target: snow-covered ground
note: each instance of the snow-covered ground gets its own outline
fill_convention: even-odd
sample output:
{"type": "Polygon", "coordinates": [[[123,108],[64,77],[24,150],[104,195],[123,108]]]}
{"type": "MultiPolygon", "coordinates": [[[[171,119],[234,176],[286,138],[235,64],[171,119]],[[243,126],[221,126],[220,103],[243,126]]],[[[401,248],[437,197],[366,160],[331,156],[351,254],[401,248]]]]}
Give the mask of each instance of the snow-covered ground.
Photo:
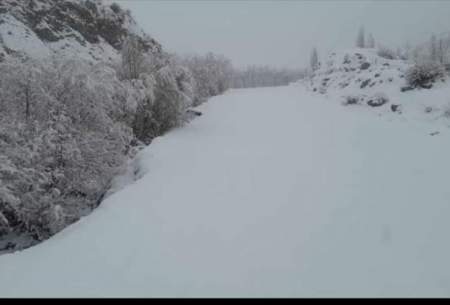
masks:
{"type": "Polygon", "coordinates": [[[436,121],[412,119],[396,114],[378,117],[375,112],[346,107],[295,85],[287,87],[230,91],[201,106],[204,115],[189,124],[158,139],[140,155],[141,179],[110,197],[93,214],[46,242],[26,251],[0,257],[0,296],[112,296],[304,296],[450,296],[450,245],[448,241],[450,226],[450,189],[448,185],[450,170],[450,130],[442,117],[436,121]]]}
{"type": "Polygon", "coordinates": [[[448,79],[444,78],[436,80],[431,90],[425,89],[418,89],[402,92],[402,87],[407,87],[406,76],[408,70],[413,64],[404,60],[383,58],[378,55],[376,49],[364,49],[354,48],[345,50],[331,52],[329,56],[325,59],[320,69],[315,72],[312,78],[305,79],[303,82],[310,91],[324,96],[337,103],[347,103],[350,96],[357,103],[348,107],[360,109],[350,111],[369,111],[374,112],[381,116],[396,117],[401,113],[401,119],[406,118],[432,122],[442,120],[448,125],[450,116],[450,88],[448,79]],[[367,103],[378,96],[384,96],[388,101],[385,105],[378,107],[371,107],[367,103]],[[398,108],[394,114],[391,108],[392,104],[398,108]]]}

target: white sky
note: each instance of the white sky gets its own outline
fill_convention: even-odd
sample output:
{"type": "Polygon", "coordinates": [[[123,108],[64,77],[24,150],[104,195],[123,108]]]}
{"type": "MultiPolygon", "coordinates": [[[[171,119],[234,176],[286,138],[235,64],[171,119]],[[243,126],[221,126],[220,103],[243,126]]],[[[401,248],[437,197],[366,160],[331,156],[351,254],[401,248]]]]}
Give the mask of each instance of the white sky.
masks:
{"type": "Polygon", "coordinates": [[[237,66],[244,66],[252,64],[266,64],[279,67],[300,67],[306,64],[312,47],[317,46],[321,55],[335,48],[347,48],[353,46],[359,27],[364,24],[367,32],[372,32],[377,42],[395,47],[407,41],[414,43],[427,39],[432,32],[440,33],[450,30],[450,1],[405,0],[401,1],[327,0],[312,1],[238,0],[117,0],[116,2],[131,10],[136,20],[149,34],[162,43],[166,50],[180,54],[213,52],[225,55],[237,66]]]}

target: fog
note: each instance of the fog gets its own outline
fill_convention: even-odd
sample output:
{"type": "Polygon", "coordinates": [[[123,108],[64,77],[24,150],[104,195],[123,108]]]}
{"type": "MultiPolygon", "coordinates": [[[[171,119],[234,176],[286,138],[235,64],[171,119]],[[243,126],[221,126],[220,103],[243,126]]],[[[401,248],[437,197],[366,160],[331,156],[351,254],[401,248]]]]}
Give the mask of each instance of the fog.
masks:
{"type": "Polygon", "coordinates": [[[265,64],[282,67],[300,67],[306,64],[311,48],[317,46],[321,54],[325,53],[335,48],[351,47],[354,43],[358,28],[363,25],[367,32],[372,32],[377,42],[396,47],[406,42],[415,43],[426,39],[434,32],[439,33],[450,29],[450,1],[272,1],[192,1],[188,0],[174,1],[152,1],[124,0],[116,2],[130,9],[135,17],[148,33],[160,41],[168,51],[184,54],[210,51],[223,54],[232,59],[235,65],[242,66],[253,64],[265,64]]]}

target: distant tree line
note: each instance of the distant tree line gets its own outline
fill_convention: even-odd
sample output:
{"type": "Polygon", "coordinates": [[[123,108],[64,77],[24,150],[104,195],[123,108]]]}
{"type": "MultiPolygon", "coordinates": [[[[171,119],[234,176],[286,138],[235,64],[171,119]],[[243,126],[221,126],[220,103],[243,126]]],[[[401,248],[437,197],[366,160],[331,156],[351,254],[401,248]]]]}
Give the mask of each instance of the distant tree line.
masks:
{"type": "Polygon", "coordinates": [[[232,79],[232,88],[248,88],[261,87],[282,86],[287,85],[300,79],[305,77],[307,73],[302,69],[279,69],[273,68],[266,66],[250,66],[248,68],[234,71],[232,79]]]}

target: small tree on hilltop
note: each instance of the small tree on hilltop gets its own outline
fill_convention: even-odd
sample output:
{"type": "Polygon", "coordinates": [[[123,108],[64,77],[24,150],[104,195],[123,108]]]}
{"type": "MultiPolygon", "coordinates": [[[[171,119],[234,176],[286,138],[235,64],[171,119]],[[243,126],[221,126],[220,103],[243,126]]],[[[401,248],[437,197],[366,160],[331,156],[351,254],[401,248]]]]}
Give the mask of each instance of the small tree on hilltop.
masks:
{"type": "Polygon", "coordinates": [[[438,45],[436,36],[433,34],[430,40],[430,46],[429,44],[430,52],[430,58],[432,62],[437,62],[438,60],[438,45]]]}
{"type": "Polygon", "coordinates": [[[360,48],[364,48],[365,46],[365,34],[364,27],[361,27],[358,34],[356,42],[356,47],[360,48]]]}
{"type": "Polygon", "coordinates": [[[318,53],[316,48],[313,48],[311,55],[310,61],[310,65],[311,69],[313,72],[317,70],[318,69],[320,64],[319,65],[319,60],[318,53]]]}
{"type": "Polygon", "coordinates": [[[367,44],[367,48],[375,48],[375,42],[374,38],[372,34],[369,34],[367,44]]]}

